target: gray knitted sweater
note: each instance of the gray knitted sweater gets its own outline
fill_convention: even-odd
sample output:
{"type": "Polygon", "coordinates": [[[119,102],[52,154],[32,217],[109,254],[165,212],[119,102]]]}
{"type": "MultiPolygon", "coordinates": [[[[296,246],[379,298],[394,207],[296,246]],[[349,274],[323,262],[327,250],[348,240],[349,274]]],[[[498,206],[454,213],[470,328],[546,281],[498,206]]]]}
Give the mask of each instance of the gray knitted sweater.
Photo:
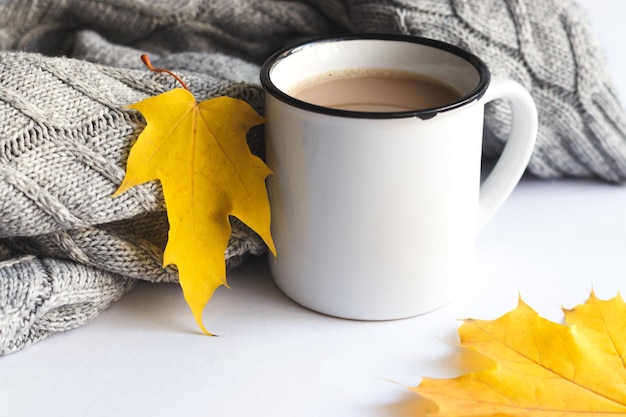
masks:
{"type": "MultiPolygon", "coordinates": [[[[129,149],[145,124],[141,116],[124,106],[175,87],[172,78],[145,70],[138,56],[147,52],[156,66],[167,67],[183,77],[199,100],[223,94],[244,99],[262,113],[264,97],[258,85],[258,67],[270,53],[291,42],[311,36],[345,32],[381,32],[420,35],[444,40],[471,50],[483,58],[495,74],[516,79],[530,90],[539,107],[540,125],[537,145],[528,170],[540,178],[590,177],[618,183],[626,180],[626,122],[604,70],[602,55],[578,7],[569,0],[315,0],[273,1],[249,0],[90,0],[7,0],[0,3],[0,354],[11,353],[50,335],[82,325],[130,290],[136,281],[177,282],[176,269],[160,267],[168,227],[159,183],[140,185],[114,200],[110,196],[121,182],[129,149]]],[[[497,156],[508,133],[510,114],[506,103],[493,103],[487,107],[484,155],[497,156]]],[[[230,269],[250,254],[261,254],[265,249],[258,237],[234,218],[233,233],[225,258],[230,269]]],[[[252,150],[262,157],[263,130],[257,127],[247,136],[252,150]]]]}

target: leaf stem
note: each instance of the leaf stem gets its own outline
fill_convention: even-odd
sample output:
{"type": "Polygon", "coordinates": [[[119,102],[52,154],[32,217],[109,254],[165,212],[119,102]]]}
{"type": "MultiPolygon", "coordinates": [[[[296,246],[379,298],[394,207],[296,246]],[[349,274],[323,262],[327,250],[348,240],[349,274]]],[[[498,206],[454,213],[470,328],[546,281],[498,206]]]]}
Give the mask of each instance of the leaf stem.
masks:
{"type": "Polygon", "coordinates": [[[181,78],[171,71],[163,68],[155,68],[150,61],[150,60],[147,54],[142,54],[141,57],[142,62],[145,64],[148,69],[154,72],[162,73],[166,73],[170,75],[175,78],[175,80],[179,82],[183,88],[187,90],[188,91],[190,91],[188,87],[184,81],[181,78]]]}

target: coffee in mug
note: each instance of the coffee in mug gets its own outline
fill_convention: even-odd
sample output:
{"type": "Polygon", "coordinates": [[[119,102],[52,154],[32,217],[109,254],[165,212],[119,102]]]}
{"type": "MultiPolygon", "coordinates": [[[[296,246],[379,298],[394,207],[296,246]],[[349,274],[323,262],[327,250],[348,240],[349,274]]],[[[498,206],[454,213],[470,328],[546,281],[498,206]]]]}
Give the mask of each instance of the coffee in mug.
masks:
{"type": "Polygon", "coordinates": [[[289,93],[295,98],[312,104],[339,109],[370,112],[385,112],[418,110],[437,107],[457,100],[463,95],[453,87],[433,77],[409,72],[386,69],[368,68],[357,68],[348,70],[330,72],[315,76],[304,80],[290,89],[289,93]]]}

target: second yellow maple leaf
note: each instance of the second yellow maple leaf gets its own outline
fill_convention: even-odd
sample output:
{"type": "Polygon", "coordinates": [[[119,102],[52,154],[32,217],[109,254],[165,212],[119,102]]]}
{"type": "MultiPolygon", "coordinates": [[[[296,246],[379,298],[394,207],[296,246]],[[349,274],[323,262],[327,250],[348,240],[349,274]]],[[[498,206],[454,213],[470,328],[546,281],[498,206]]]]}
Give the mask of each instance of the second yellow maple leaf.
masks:
{"type": "Polygon", "coordinates": [[[571,310],[565,310],[566,325],[555,323],[541,317],[521,300],[516,309],[493,321],[466,320],[459,330],[462,346],[476,351],[494,361],[493,367],[451,379],[436,379],[426,378],[414,390],[423,396],[436,402],[439,410],[434,416],[446,417],[502,415],[532,417],[626,416],[626,305],[620,296],[607,301],[599,300],[593,293],[587,302],[571,310]]]}
{"type": "Polygon", "coordinates": [[[229,216],[234,216],[258,233],[275,256],[276,252],[270,232],[270,209],[264,180],[271,172],[264,162],[251,153],[246,141],[246,133],[251,127],[264,123],[264,119],[245,101],[227,97],[218,97],[198,103],[192,93],[182,87],[170,91],[129,106],[143,114],[147,124],[128,156],[126,175],[115,196],[136,185],[153,180],[160,180],[163,190],[169,224],[168,242],[164,254],[164,266],[174,264],[178,267],[180,284],[197,323],[204,332],[209,334],[202,322],[202,311],[218,286],[226,284],[225,253],[231,233],[229,216]]]}

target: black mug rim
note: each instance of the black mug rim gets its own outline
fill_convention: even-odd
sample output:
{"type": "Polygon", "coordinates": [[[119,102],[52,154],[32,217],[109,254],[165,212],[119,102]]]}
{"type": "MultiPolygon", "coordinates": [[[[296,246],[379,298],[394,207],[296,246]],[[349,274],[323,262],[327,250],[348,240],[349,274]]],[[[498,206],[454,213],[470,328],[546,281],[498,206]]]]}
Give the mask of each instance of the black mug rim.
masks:
{"type": "Polygon", "coordinates": [[[350,34],[334,35],[311,38],[288,46],[279,50],[270,56],[261,67],[260,74],[261,85],[266,93],[287,104],[300,109],[322,114],[341,117],[369,119],[388,119],[414,117],[422,119],[429,119],[442,112],[446,112],[463,106],[479,99],[484,95],[490,83],[491,77],[488,67],[480,58],[468,51],[449,43],[429,38],[409,35],[366,33],[352,33],[350,34]],[[472,65],[477,71],[479,75],[479,81],[474,89],[457,100],[438,107],[414,110],[391,112],[368,112],[338,109],[316,105],[297,99],[278,88],[271,79],[270,73],[273,67],[283,59],[288,57],[304,47],[309,45],[327,42],[338,42],[348,40],[376,40],[408,42],[433,47],[455,55],[472,65]]]}

